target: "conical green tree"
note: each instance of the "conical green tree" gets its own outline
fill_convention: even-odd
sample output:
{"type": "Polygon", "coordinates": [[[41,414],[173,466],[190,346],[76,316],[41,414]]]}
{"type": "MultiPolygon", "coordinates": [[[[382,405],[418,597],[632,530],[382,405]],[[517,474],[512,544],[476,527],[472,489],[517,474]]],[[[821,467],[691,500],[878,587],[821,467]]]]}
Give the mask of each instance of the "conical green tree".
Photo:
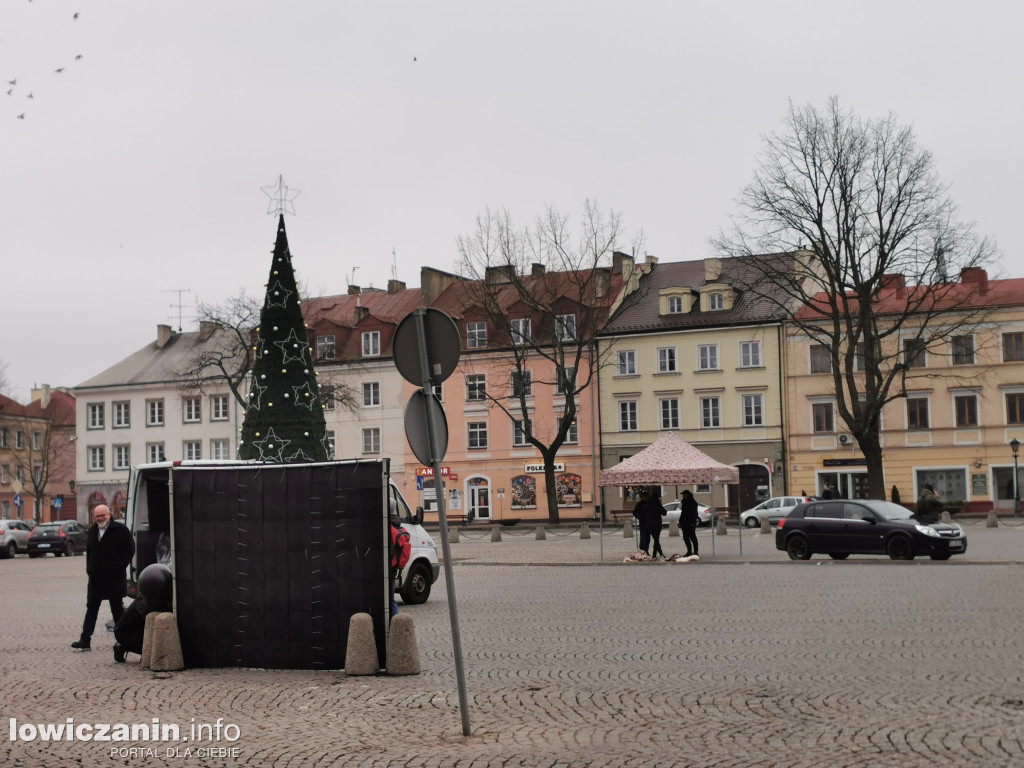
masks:
{"type": "Polygon", "coordinates": [[[255,346],[252,378],[238,452],[239,458],[285,463],[327,460],[329,456],[325,420],[310,347],[300,306],[299,296],[287,240],[284,217],[280,215],[272,263],[255,346]]]}

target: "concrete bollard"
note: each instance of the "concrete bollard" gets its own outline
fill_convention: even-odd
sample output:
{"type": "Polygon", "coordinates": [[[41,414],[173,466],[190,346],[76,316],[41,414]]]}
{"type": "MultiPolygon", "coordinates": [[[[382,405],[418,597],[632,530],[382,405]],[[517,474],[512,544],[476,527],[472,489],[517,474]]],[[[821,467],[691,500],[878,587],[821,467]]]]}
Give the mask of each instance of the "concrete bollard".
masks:
{"type": "Polygon", "coordinates": [[[389,628],[386,671],[388,675],[409,675],[420,674],[421,670],[417,642],[412,617],[407,614],[399,613],[391,619],[389,628]]]}
{"type": "Polygon", "coordinates": [[[717,518],[717,522],[716,527],[715,534],[720,536],[727,535],[728,531],[726,525],[725,516],[720,514],[717,518]]]}
{"type": "Polygon", "coordinates": [[[146,615],[145,620],[144,634],[142,652],[142,656],[140,664],[140,668],[149,670],[152,657],[152,643],[154,635],[154,628],[157,612],[152,612],[146,615]]]}
{"type": "Polygon", "coordinates": [[[151,652],[148,668],[154,671],[171,671],[184,669],[183,655],[176,620],[175,614],[170,612],[161,612],[155,614],[153,626],[153,637],[150,644],[151,652]]]}
{"type": "Polygon", "coordinates": [[[994,508],[989,510],[986,522],[986,528],[999,527],[998,519],[994,508]]]}
{"type": "Polygon", "coordinates": [[[374,634],[372,618],[368,613],[355,613],[350,620],[346,649],[345,666],[346,674],[352,676],[375,675],[378,671],[379,664],[374,634]]]}
{"type": "Polygon", "coordinates": [[[766,517],[762,518],[760,530],[761,533],[771,533],[772,530],[770,520],[766,517]]]}
{"type": "Polygon", "coordinates": [[[952,519],[949,510],[943,510],[940,516],[940,521],[944,523],[950,523],[952,519]]]}
{"type": "Polygon", "coordinates": [[[493,525],[491,531],[490,542],[502,542],[501,529],[501,525],[493,525]]]}
{"type": "Polygon", "coordinates": [[[679,528],[678,521],[673,519],[669,521],[668,534],[671,537],[676,536],[677,538],[680,534],[679,528]]]}
{"type": "Polygon", "coordinates": [[[627,522],[623,526],[623,539],[629,539],[634,538],[634,536],[631,524],[627,522]]]}
{"type": "Polygon", "coordinates": [[[546,529],[542,526],[538,526],[535,530],[535,540],[546,540],[546,529]]]}
{"type": "Polygon", "coordinates": [[[590,528],[588,522],[584,521],[581,525],[580,532],[580,539],[591,539],[591,533],[590,528]]]}
{"type": "Polygon", "coordinates": [[[457,528],[453,526],[448,529],[448,533],[449,543],[459,543],[459,533],[457,528]]]}

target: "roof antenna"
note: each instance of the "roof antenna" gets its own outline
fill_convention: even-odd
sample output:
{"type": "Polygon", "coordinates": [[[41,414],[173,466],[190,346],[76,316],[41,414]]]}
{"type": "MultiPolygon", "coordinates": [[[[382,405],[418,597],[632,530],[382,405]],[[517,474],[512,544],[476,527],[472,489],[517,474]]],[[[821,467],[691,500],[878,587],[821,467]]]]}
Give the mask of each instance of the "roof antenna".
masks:
{"type": "MultiPolygon", "coordinates": [[[[182,311],[183,307],[182,300],[182,294],[190,292],[190,289],[168,289],[160,292],[177,293],[178,295],[178,304],[170,303],[170,309],[178,308],[178,332],[182,333],[182,311]]],[[[173,315],[168,318],[173,320],[173,315]]]]}
{"type": "Polygon", "coordinates": [[[397,265],[397,256],[395,247],[393,247],[392,252],[393,259],[392,272],[392,280],[398,280],[397,265]]]}

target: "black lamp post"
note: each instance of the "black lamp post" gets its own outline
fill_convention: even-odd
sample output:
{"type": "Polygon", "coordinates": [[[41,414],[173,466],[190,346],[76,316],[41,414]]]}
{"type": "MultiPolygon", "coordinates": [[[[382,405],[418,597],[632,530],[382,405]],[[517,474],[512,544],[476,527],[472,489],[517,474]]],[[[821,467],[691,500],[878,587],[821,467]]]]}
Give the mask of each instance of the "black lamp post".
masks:
{"type": "Polygon", "coordinates": [[[1014,475],[1013,479],[1014,493],[1014,512],[1015,516],[1021,515],[1021,504],[1019,488],[1018,463],[1018,454],[1020,446],[1020,441],[1014,437],[1009,444],[1013,454],[1014,462],[1014,475]]]}

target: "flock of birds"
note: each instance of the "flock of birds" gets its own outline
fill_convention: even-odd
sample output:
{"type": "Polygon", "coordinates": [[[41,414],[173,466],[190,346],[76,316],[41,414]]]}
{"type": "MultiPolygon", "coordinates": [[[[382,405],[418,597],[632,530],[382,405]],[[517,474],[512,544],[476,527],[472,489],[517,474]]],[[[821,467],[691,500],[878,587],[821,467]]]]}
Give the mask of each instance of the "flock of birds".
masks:
{"type": "MultiPolygon", "coordinates": [[[[18,89],[18,78],[15,77],[7,81],[8,87],[6,91],[7,97],[15,97],[18,89]]],[[[61,66],[52,71],[57,75],[63,74],[67,66],[61,66]]],[[[16,119],[23,120],[27,117],[25,112],[21,112],[16,115],[16,119]]],[[[35,99],[34,92],[30,90],[24,97],[28,99],[35,99]]],[[[77,21],[81,15],[78,11],[72,14],[72,21],[77,21]]],[[[77,54],[74,58],[75,62],[83,60],[83,54],[77,54]]],[[[30,3],[34,0],[28,0],[30,3]]]]}

